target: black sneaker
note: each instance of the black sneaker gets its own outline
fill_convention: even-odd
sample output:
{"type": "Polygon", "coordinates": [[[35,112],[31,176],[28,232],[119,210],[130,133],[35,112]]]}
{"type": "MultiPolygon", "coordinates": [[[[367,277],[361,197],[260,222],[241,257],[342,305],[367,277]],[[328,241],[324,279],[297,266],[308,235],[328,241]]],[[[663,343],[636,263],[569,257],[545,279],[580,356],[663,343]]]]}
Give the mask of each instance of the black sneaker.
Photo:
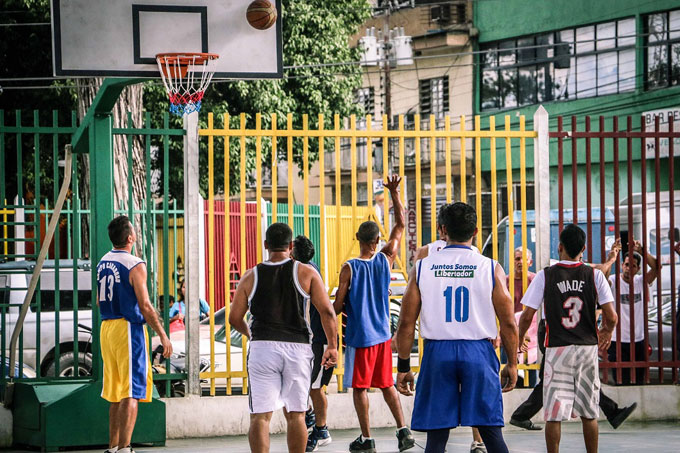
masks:
{"type": "Polygon", "coordinates": [[[318,447],[330,444],[332,439],[328,430],[326,426],[320,428],[315,425],[312,430],[309,434],[306,448],[305,452],[310,452],[317,451],[318,447]]]}
{"type": "Polygon", "coordinates": [[[407,450],[415,446],[415,440],[411,432],[408,428],[404,427],[396,432],[396,436],[398,440],[398,447],[400,452],[407,450]]]}
{"type": "Polygon", "coordinates": [[[373,453],[377,453],[375,446],[375,441],[372,439],[363,439],[362,441],[362,436],[358,436],[349,446],[349,452],[373,453]]]}
{"type": "Polygon", "coordinates": [[[306,411],[305,416],[305,420],[306,426],[308,430],[313,427],[315,426],[316,422],[315,413],[313,409],[314,408],[310,408],[306,411]]]}
{"type": "Polygon", "coordinates": [[[512,425],[528,430],[542,430],[542,427],[535,424],[530,420],[520,420],[512,418],[511,418],[509,422],[512,425]]]}
{"type": "Polygon", "coordinates": [[[630,406],[619,409],[616,414],[610,419],[608,419],[609,422],[614,429],[616,429],[633,413],[637,406],[637,402],[630,405],[630,406]]]}

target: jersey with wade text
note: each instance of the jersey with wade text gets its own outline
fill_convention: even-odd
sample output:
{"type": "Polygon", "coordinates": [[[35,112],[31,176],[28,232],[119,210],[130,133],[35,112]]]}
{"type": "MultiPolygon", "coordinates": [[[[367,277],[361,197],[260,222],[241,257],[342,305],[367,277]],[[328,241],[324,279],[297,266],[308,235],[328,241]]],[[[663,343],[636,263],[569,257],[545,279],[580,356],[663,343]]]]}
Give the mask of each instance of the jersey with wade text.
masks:
{"type": "Polygon", "coordinates": [[[544,269],[545,284],[543,297],[545,306],[546,328],[545,347],[555,347],[573,345],[598,345],[596,317],[596,311],[598,303],[598,297],[593,268],[582,263],[568,264],[559,263],[544,269]]]}
{"type": "Polygon", "coordinates": [[[451,245],[417,262],[416,277],[422,300],[421,317],[421,333],[424,338],[432,340],[478,340],[496,337],[497,332],[495,311],[492,300],[495,261],[475,252],[468,246],[451,245]]]}

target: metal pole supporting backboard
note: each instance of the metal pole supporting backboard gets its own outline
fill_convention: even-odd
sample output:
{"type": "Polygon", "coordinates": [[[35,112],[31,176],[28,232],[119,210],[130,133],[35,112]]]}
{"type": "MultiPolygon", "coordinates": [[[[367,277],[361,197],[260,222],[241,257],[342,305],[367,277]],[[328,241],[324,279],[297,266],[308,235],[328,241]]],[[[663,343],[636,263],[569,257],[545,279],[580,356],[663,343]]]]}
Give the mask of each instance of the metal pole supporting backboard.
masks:
{"type": "Polygon", "coordinates": [[[551,245],[550,236],[550,188],[549,155],[549,114],[541,104],[533,116],[534,128],[538,135],[534,140],[534,165],[535,199],[536,257],[535,255],[536,269],[542,269],[550,264],[550,249],[551,245]]]}

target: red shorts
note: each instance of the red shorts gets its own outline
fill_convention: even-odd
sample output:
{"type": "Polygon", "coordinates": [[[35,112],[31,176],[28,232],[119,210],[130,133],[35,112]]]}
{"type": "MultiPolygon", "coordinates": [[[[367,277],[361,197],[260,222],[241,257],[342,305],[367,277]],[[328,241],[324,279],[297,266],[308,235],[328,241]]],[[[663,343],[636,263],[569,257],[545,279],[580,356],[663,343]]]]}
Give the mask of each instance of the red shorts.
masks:
{"type": "Polygon", "coordinates": [[[387,340],[386,342],[363,348],[355,348],[347,346],[345,350],[345,362],[344,385],[353,388],[387,388],[394,385],[392,361],[391,340],[387,340]]]}

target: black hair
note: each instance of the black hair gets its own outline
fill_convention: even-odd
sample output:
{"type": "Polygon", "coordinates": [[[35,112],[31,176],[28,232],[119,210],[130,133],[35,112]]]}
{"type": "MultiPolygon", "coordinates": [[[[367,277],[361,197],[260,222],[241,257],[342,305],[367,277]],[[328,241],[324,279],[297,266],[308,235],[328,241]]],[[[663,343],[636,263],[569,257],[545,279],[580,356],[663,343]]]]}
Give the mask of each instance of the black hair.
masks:
{"type": "Polygon", "coordinates": [[[560,234],[559,239],[560,242],[563,246],[568,256],[572,258],[576,258],[580,254],[584,247],[586,242],[586,234],[580,227],[575,224],[567,224],[560,234]]]}
{"type": "Polygon", "coordinates": [[[451,204],[445,203],[439,208],[436,221],[438,225],[439,226],[445,225],[444,224],[444,219],[443,214],[444,216],[444,210],[451,204]]]}
{"type": "Polygon", "coordinates": [[[293,242],[293,249],[292,253],[294,259],[302,263],[306,264],[310,262],[314,256],[315,252],[314,245],[310,239],[303,235],[298,235],[293,242]]]}
{"type": "Polygon", "coordinates": [[[359,227],[357,234],[357,238],[361,243],[370,244],[374,243],[379,236],[380,232],[378,225],[372,221],[364,221],[359,227]]]}
{"type": "Polygon", "coordinates": [[[128,236],[133,235],[133,228],[128,217],[124,215],[116,217],[108,224],[108,233],[110,240],[115,248],[122,248],[126,246],[128,236]]]}
{"type": "Polygon", "coordinates": [[[438,218],[441,218],[441,225],[445,227],[448,239],[457,242],[466,242],[474,235],[477,222],[477,215],[475,209],[471,206],[462,202],[458,202],[444,205],[440,211],[438,218]]]}
{"type": "Polygon", "coordinates": [[[282,251],[288,249],[289,245],[292,241],[292,237],[293,233],[290,227],[284,223],[272,223],[266,231],[266,241],[270,251],[282,251]]]}
{"type": "Polygon", "coordinates": [[[624,256],[624,260],[630,256],[631,254],[637,263],[637,266],[640,267],[641,265],[642,260],[642,256],[638,253],[633,251],[634,252],[627,252],[624,256]]]}

